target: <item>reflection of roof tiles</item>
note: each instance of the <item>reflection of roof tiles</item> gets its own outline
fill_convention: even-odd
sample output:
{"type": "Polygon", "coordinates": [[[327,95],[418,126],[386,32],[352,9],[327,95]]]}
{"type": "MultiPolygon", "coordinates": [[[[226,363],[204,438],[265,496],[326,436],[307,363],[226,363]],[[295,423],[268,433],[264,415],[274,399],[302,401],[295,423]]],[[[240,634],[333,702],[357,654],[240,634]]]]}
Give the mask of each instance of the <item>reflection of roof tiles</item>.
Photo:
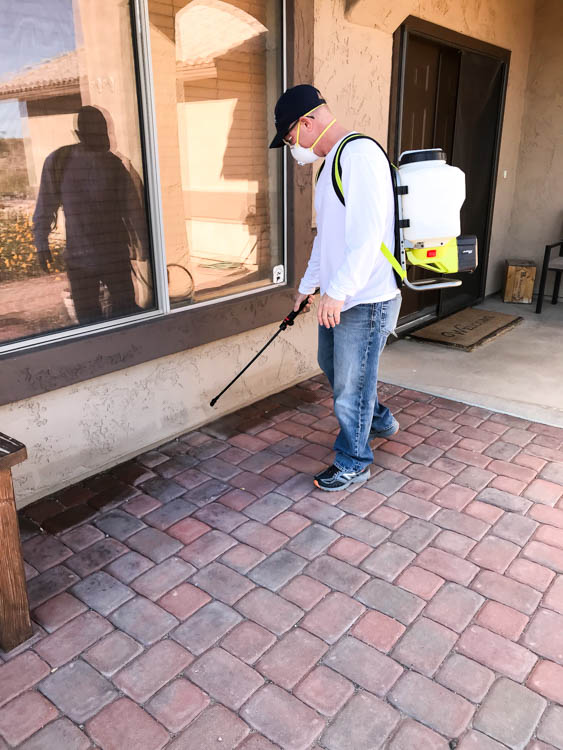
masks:
{"type": "Polygon", "coordinates": [[[246,50],[263,51],[265,44],[266,27],[250,14],[222,0],[193,0],[175,15],[176,53],[178,60],[193,65],[209,63],[214,59],[244,45],[246,50]]]}
{"type": "Polygon", "coordinates": [[[22,94],[30,93],[48,89],[65,89],[77,87],[79,82],[78,52],[74,50],[33,66],[27,67],[16,73],[0,81],[0,98],[4,99],[15,96],[22,99],[22,94]]]}

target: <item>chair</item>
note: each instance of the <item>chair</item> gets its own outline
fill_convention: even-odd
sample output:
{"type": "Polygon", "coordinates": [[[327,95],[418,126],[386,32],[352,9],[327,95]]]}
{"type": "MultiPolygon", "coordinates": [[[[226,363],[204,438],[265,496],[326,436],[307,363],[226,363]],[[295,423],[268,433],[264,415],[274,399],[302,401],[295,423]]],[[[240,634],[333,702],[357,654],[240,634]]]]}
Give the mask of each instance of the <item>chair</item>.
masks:
{"type": "Polygon", "coordinates": [[[547,271],[552,270],[556,272],[552,299],[552,304],[556,304],[558,300],[562,273],[563,273],[563,239],[558,242],[547,246],[546,245],[538,294],[536,309],[537,314],[541,313],[547,275],[547,271]],[[551,257],[552,250],[559,246],[559,256],[551,257]]]}

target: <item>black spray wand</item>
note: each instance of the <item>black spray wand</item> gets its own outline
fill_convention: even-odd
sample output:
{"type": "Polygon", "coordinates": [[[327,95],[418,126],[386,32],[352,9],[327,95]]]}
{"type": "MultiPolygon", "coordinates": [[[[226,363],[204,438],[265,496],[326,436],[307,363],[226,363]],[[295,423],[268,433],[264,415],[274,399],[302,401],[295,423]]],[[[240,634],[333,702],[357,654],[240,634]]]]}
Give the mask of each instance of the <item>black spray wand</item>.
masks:
{"type": "Polygon", "coordinates": [[[269,340],[265,345],[253,358],[219,394],[211,400],[210,405],[212,408],[221,396],[235,383],[254,362],[276,338],[282,331],[285,331],[288,326],[293,326],[295,318],[302,312],[309,302],[309,294],[300,305],[297,311],[293,310],[286,316],[280,324],[278,330],[269,340]]]}

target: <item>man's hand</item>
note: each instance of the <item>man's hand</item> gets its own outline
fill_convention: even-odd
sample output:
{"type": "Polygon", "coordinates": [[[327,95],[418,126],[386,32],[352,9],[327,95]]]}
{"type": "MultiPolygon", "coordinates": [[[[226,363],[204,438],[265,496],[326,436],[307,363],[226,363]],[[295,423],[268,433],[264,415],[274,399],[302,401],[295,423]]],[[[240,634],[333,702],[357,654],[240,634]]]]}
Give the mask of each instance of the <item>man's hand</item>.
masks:
{"type": "Polygon", "coordinates": [[[340,314],[344,301],[334,299],[325,293],[322,295],[317,313],[319,325],[329,328],[334,327],[340,323],[340,314]]]}
{"type": "Polygon", "coordinates": [[[309,312],[309,311],[314,300],[314,295],[312,294],[307,295],[305,294],[297,293],[295,297],[295,301],[293,310],[296,312],[298,311],[301,304],[304,300],[308,298],[308,304],[304,307],[303,312],[309,312]]]}
{"type": "Polygon", "coordinates": [[[45,250],[37,251],[37,255],[39,264],[41,268],[44,272],[49,273],[50,269],[49,268],[48,263],[52,263],[52,258],[51,253],[49,249],[45,250]]]}

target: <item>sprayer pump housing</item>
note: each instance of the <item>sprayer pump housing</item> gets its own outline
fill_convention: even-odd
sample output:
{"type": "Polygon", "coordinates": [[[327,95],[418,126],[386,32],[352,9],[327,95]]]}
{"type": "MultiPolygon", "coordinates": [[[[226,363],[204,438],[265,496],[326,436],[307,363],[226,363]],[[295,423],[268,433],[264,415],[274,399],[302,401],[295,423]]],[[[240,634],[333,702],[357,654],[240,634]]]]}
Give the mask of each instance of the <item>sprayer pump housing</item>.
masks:
{"type": "Polygon", "coordinates": [[[425,149],[414,151],[406,151],[401,154],[398,165],[397,183],[402,187],[399,193],[401,204],[403,223],[403,237],[407,246],[420,248],[437,247],[460,235],[460,211],[465,199],[465,175],[460,169],[447,164],[445,152],[441,149],[425,149]]]}

